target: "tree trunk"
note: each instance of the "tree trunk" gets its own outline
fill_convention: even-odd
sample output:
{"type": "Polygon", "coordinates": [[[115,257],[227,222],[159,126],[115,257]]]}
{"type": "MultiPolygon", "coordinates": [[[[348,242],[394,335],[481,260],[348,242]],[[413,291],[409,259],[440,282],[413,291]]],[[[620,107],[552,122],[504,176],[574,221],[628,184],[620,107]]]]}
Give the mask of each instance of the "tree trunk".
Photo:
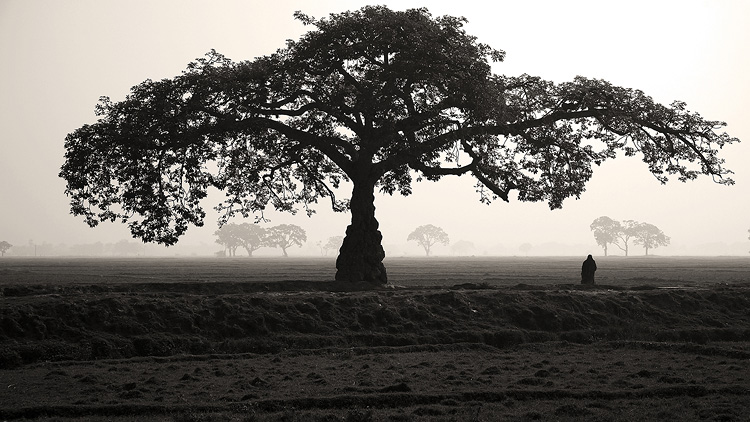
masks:
{"type": "Polygon", "coordinates": [[[374,194],[375,182],[359,182],[353,179],[354,185],[350,203],[351,223],[347,228],[345,237],[339,252],[336,264],[337,271],[335,279],[339,281],[348,281],[352,282],[363,281],[383,284],[387,283],[386,269],[382,262],[385,257],[385,253],[381,243],[382,235],[378,229],[379,225],[375,217],[374,194]]]}

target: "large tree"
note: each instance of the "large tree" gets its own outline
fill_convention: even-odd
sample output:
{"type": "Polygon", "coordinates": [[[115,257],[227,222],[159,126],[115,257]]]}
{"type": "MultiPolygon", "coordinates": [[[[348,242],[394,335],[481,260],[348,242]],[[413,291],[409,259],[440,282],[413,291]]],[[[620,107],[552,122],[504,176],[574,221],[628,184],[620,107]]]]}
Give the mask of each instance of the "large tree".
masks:
{"type": "Polygon", "coordinates": [[[118,220],[128,223],[134,237],[173,245],[190,225],[202,226],[206,215],[201,203],[209,188],[216,187],[228,195],[219,207],[223,222],[235,214],[261,214],[269,204],[280,210],[294,212],[298,204],[310,214],[314,203],[326,197],[335,211],[351,211],[351,219],[336,265],[336,280],[387,282],[383,250],[375,213],[374,192],[410,194],[414,180],[436,180],[449,175],[468,175],[476,178],[479,201],[508,200],[513,190],[521,201],[547,201],[552,209],[561,207],[564,198],[580,196],[592,174],[592,167],[622,151],[627,155],[641,154],[650,171],[663,183],[672,174],[685,181],[706,173],[722,184],[732,183],[717,150],[736,139],[718,131],[725,123],[705,119],[678,101],[664,107],[640,91],[614,86],[605,81],[580,77],[560,85],[528,75],[513,77],[492,74],[490,65],[503,59],[504,53],[479,42],[463,30],[464,19],[450,16],[434,17],[425,9],[394,11],[382,6],[371,6],[318,19],[297,13],[295,17],[313,29],[273,54],[236,63],[213,51],[193,63],[179,76],[158,81],[148,80],[134,87],[124,100],[116,102],[104,96],[97,107],[99,121],[83,126],[67,136],[65,161],[60,174],[66,181],[73,214],[84,216],[89,225],[118,220]],[[351,183],[351,198],[342,200],[335,195],[342,182],[351,183]]]}

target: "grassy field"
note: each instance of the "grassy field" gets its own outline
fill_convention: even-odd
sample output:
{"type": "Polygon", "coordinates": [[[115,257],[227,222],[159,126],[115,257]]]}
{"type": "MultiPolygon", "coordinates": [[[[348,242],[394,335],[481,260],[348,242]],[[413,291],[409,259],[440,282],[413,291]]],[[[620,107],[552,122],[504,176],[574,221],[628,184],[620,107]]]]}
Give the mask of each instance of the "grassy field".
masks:
{"type": "Polygon", "coordinates": [[[230,421],[635,420],[750,420],[750,258],[599,257],[596,286],[579,286],[581,258],[474,258],[387,259],[390,286],[382,287],[333,282],[334,259],[0,259],[0,420],[75,421],[107,420],[230,421]]]}

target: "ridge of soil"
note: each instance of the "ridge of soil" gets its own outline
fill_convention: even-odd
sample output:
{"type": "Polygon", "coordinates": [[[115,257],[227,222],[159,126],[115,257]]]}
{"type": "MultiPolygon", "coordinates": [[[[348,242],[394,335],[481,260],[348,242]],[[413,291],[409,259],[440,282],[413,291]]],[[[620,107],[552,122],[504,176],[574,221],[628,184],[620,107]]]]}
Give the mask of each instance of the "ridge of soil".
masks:
{"type": "Polygon", "coordinates": [[[264,282],[147,281],[142,274],[136,280],[95,283],[83,281],[51,282],[36,275],[17,282],[0,281],[0,420],[75,421],[111,420],[224,421],[292,421],[637,420],[748,420],[750,416],[750,286],[747,282],[670,284],[638,279],[624,285],[529,284],[495,285],[483,281],[444,285],[373,286],[358,284],[296,280],[264,282]]]}

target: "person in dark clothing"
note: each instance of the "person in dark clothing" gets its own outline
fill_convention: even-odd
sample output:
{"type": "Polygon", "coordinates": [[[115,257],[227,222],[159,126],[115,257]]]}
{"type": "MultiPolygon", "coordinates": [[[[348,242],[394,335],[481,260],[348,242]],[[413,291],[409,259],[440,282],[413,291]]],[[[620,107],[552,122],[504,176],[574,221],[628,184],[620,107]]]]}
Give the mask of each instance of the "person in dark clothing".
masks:
{"type": "Polygon", "coordinates": [[[594,279],[595,272],[597,268],[596,263],[592,256],[593,255],[588,255],[587,259],[582,263],[581,278],[582,276],[581,284],[587,285],[591,285],[595,284],[594,279]]]}

